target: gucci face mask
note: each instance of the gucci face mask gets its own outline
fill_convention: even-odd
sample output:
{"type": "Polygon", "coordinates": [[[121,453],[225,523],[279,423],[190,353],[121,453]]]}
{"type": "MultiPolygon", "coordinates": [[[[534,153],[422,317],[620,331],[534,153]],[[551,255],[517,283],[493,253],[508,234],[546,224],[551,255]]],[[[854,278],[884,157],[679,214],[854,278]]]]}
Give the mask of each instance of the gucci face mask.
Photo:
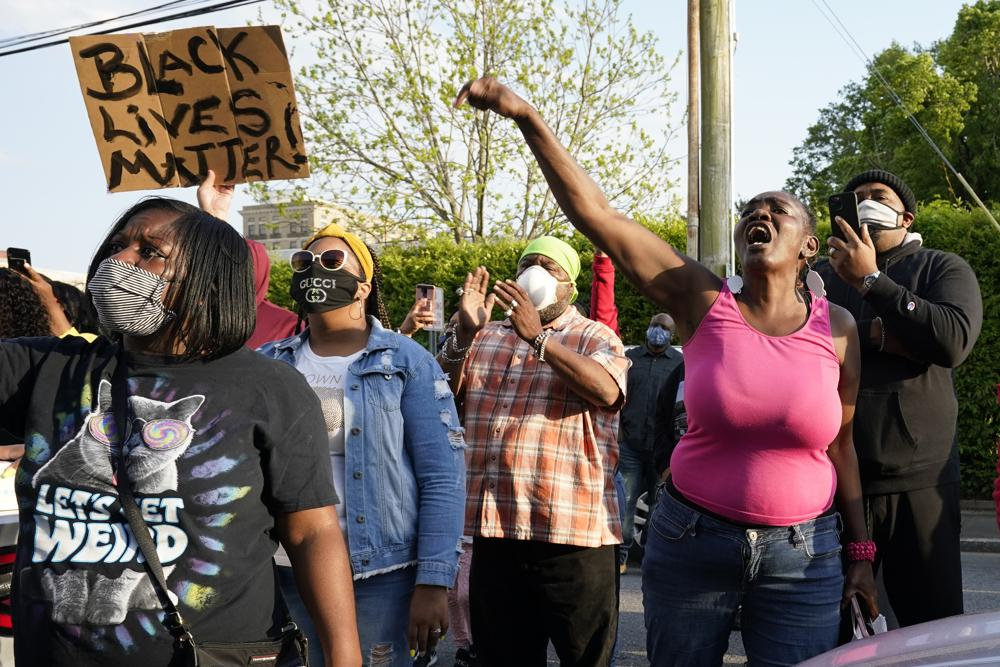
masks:
{"type": "Polygon", "coordinates": [[[348,306],[355,301],[359,279],[344,269],[331,270],[325,269],[316,262],[305,269],[294,273],[290,285],[290,297],[308,313],[319,314],[348,306]]]}
{"type": "Polygon", "coordinates": [[[151,335],[156,332],[167,322],[174,318],[175,314],[163,307],[162,298],[168,282],[159,276],[122,261],[109,258],[100,263],[88,286],[101,326],[113,332],[139,337],[151,335]]]}

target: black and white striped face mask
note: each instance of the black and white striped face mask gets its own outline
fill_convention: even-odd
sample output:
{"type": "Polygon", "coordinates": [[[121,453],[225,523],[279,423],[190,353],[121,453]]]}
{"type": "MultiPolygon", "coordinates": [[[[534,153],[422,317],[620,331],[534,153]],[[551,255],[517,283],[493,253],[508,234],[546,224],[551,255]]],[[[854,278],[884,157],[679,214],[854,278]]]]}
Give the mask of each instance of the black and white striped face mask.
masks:
{"type": "Polygon", "coordinates": [[[154,333],[176,315],[163,307],[161,298],[168,283],[163,278],[126,262],[109,258],[102,261],[88,285],[99,320],[103,327],[112,331],[132,336],[147,336],[154,333]]]}

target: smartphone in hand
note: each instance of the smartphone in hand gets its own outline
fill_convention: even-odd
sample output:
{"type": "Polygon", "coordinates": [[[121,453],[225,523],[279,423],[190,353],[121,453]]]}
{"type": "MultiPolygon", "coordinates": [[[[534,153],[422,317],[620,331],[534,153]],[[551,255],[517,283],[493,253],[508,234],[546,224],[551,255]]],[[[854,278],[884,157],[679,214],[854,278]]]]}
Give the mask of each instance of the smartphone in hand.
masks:
{"type": "Polygon", "coordinates": [[[844,233],[836,221],[836,217],[843,218],[859,237],[861,236],[860,222],[857,193],[852,191],[835,194],[829,197],[828,202],[833,237],[846,241],[844,233]]]}
{"type": "Polygon", "coordinates": [[[27,275],[24,265],[31,264],[31,257],[30,253],[27,249],[8,247],[6,252],[7,258],[8,268],[23,275],[27,275]]]}
{"type": "Polygon", "coordinates": [[[430,284],[418,284],[416,287],[416,292],[415,296],[417,300],[426,299],[428,303],[426,310],[432,311],[434,315],[434,323],[424,328],[428,331],[434,331],[441,332],[444,328],[444,314],[443,291],[442,289],[430,284]]]}

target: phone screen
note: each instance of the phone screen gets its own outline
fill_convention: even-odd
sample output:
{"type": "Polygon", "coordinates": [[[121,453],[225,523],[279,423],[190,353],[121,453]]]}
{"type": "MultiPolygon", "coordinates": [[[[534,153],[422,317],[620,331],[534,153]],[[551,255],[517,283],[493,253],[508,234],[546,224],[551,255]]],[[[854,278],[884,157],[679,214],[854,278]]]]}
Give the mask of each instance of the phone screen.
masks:
{"type": "Polygon", "coordinates": [[[28,250],[20,248],[9,247],[7,250],[7,262],[9,268],[22,274],[26,274],[24,264],[31,264],[31,256],[28,250]]]}
{"type": "Polygon", "coordinates": [[[416,299],[433,299],[434,295],[434,286],[425,284],[418,284],[416,287],[416,299]]]}
{"type": "Polygon", "coordinates": [[[861,233],[857,195],[854,191],[840,193],[830,196],[828,201],[832,233],[835,237],[846,241],[844,233],[834,218],[839,217],[843,218],[859,237],[861,233]]]}

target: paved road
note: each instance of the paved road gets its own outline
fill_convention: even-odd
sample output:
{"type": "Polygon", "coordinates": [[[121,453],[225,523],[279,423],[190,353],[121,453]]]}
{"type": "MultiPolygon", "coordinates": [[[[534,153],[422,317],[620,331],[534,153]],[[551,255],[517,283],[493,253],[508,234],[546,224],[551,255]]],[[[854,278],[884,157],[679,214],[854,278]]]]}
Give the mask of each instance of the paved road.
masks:
{"type": "MultiPolygon", "coordinates": [[[[619,646],[617,667],[648,667],[648,662],[645,657],[645,633],[642,616],[641,576],[638,570],[631,571],[622,578],[619,646]]],[[[963,569],[966,613],[973,613],[1000,609],[1000,553],[963,553],[963,569]]],[[[743,664],[745,660],[738,634],[734,633],[731,638],[729,651],[725,659],[726,664],[743,664]]],[[[439,667],[448,667],[452,665],[453,649],[447,641],[439,653],[439,667]]],[[[550,665],[559,665],[554,653],[550,653],[550,665]]]]}

